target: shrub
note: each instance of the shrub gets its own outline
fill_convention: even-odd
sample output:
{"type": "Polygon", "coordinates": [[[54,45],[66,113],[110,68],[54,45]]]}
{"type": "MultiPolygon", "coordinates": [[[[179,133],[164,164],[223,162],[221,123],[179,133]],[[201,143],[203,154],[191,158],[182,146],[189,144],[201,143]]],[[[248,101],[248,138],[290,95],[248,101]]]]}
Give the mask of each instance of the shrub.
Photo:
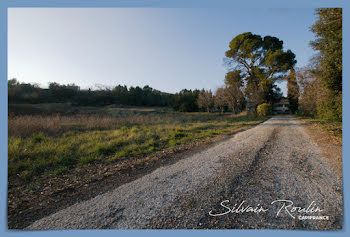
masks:
{"type": "Polygon", "coordinates": [[[342,99],[341,95],[337,96],[334,96],[330,98],[326,98],[324,101],[320,101],[317,106],[317,117],[322,120],[329,121],[337,121],[341,122],[342,120],[342,99]]]}
{"type": "Polygon", "coordinates": [[[271,105],[266,103],[262,103],[264,104],[260,104],[257,108],[257,110],[258,116],[266,116],[270,114],[271,109],[271,105]]]}

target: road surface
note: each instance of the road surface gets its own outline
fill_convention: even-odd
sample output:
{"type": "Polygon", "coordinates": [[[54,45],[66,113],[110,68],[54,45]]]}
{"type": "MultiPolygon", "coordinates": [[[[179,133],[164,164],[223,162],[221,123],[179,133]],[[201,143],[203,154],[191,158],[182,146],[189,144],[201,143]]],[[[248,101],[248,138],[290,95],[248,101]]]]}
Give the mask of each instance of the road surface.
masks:
{"type": "Polygon", "coordinates": [[[301,122],[291,116],[276,116],[255,127],[234,135],[230,138],[180,160],[174,164],[162,167],[147,175],[87,201],[81,202],[34,222],[26,229],[84,229],[147,228],[236,228],[241,229],[260,228],[297,229],[341,229],[343,220],[342,178],[336,175],[322,156],[319,147],[311,140],[301,122]]]}

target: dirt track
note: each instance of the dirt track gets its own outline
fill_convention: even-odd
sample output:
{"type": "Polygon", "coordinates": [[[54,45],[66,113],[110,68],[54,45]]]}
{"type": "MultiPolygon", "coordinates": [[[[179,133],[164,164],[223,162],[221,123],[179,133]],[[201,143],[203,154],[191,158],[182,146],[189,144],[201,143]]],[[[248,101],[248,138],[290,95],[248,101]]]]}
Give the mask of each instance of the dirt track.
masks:
{"type": "Polygon", "coordinates": [[[318,147],[311,140],[300,122],[290,116],[277,116],[253,128],[235,135],[231,138],[185,158],[174,164],[160,168],[149,174],[90,200],[79,203],[32,223],[27,229],[73,229],[116,228],[269,228],[296,229],[340,229],[342,225],[342,179],[334,173],[321,155],[318,147]],[[319,216],[328,217],[328,220],[299,220],[307,216],[319,216]],[[249,206],[256,210],[263,209],[263,211],[249,212],[241,210],[249,206]],[[286,208],[281,208],[283,204],[290,204],[294,204],[286,208]],[[223,205],[219,203],[228,199],[223,205]],[[232,209],[236,203],[236,210],[232,209]],[[228,213],[229,207],[233,211],[228,213]]]}

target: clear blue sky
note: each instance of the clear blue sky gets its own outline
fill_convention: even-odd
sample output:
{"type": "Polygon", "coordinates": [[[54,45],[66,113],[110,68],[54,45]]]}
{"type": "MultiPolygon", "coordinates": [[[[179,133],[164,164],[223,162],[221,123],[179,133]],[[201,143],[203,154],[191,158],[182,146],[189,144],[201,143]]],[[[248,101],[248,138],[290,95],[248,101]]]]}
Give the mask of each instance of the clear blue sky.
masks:
{"type": "MultiPolygon", "coordinates": [[[[84,88],[92,87],[96,84],[111,86],[119,84],[130,86],[142,86],[147,85],[165,92],[177,92],[184,88],[190,89],[203,88],[214,90],[223,84],[225,74],[227,70],[223,64],[224,55],[232,38],[243,32],[252,32],[256,34],[275,36],[284,41],[284,49],[290,49],[296,54],[298,67],[304,66],[315,52],[310,48],[309,42],[314,36],[308,29],[315,21],[314,9],[257,9],[253,8],[177,9],[114,8],[110,9],[74,8],[70,9],[38,8],[10,8],[8,14],[8,78],[16,78],[22,82],[35,82],[46,88],[49,82],[57,82],[63,84],[74,83],[84,88]]],[[[284,83],[280,87],[286,92],[284,83]]]]}

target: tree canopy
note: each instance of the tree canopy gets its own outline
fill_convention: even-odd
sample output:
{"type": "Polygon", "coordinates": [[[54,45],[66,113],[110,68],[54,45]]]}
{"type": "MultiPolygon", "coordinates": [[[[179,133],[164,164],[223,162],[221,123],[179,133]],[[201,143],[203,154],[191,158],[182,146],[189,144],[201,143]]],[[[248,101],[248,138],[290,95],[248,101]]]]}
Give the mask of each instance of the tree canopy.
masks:
{"type": "Polygon", "coordinates": [[[267,36],[263,37],[247,32],[239,35],[232,39],[229,45],[229,49],[225,54],[229,60],[229,64],[234,66],[233,70],[226,75],[225,82],[228,85],[234,82],[242,81],[246,88],[245,93],[254,108],[259,104],[263,102],[272,102],[274,97],[275,87],[274,83],[278,80],[284,79],[287,72],[296,64],[295,55],[291,50],[283,51],[283,41],[271,36],[267,36]],[[257,92],[260,95],[256,95],[257,92]]]}
{"type": "Polygon", "coordinates": [[[298,82],[301,88],[301,94],[299,103],[301,114],[309,115],[317,117],[322,120],[335,121],[342,121],[342,8],[323,8],[316,9],[315,13],[317,17],[317,21],[310,27],[310,31],[315,34],[315,40],[309,43],[317,53],[312,59],[309,66],[302,68],[297,74],[298,82]]]}
{"type": "Polygon", "coordinates": [[[322,69],[321,78],[325,84],[327,88],[336,92],[342,91],[342,8],[323,8],[321,9],[317,9],[316,12],[318,19],[315,24],[311,27],[311,31],[315,34],[316,39],[310,43],[313,48],[319,52],[318,58],[320,65],[322,69]]]}
{"type": "Polygon", "coordinates": [[[296,73],[294,69],[291,69],[289,74],[287,78],[287,85],[288,91],[287,96],[289,103],[289,107],[292,113],[294,113],[298,110],[299,102],[299,87],[297,82],[296,73]]]}
{"type": "Polygon", "coordinates": [[[199,94],[198,96],[197,103],[199,108],[204,108],[208,113],[210,110],[210,108],[214,106],[214,98],[212,93],[211,90],[207,91],[207,90],[202,89],[199,94]]]}
{"type": "Polygon", "coordinates": [[[291,50],[283,51],[283,42],[276,37],[268,36],[263,37],[248,32],[239,35],[232,39],[229,45],[229,50],[225,52],[226,57],[232,59],[236,64],[235,71],[239,72],[243,79],[248,80],[258,80],[259,83],[263,83],[266,81],[271,81],[284,78],[281,74],[286,72],[294,66],[296,62],[294,53],[291,50]]]}
{"type": "Polygon", "coordinates": [[[55,82],[49,84],[48,89],[40,88],[37,84],[23,83],[19,83],[16,79],[8,80],[8,100],[9,104],[18,103],[70,103],[74,105],[87,106],[101,106],[115,104],[119,105],[142,106],[168,106],[172,99],[173,95],[168,93],[161,92],[146,85],[142,88],[137,86],[128,88],[125,86],[118,85],[113,89],[105,88],[101,87],[97,90],[85,89],[80,89],[80,87],[74,84],[63,85],[55,82]]]}

